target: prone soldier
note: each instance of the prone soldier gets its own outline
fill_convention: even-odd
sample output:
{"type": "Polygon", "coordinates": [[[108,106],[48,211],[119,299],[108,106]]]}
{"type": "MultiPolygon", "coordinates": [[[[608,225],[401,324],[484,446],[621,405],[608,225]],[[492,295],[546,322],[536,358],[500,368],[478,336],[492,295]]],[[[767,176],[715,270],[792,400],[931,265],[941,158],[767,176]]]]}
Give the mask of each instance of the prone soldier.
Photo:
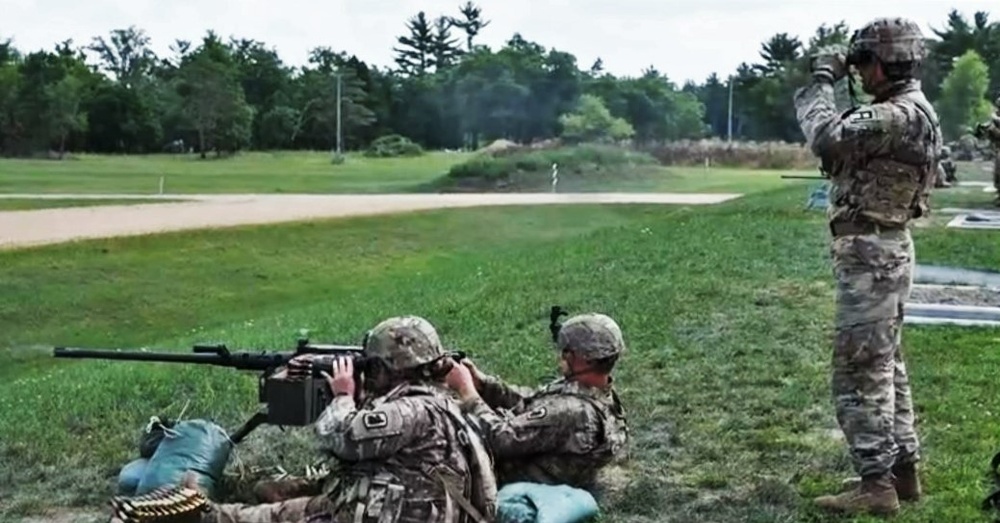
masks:
{"type": "Polygon", "coordinates": [[[951,157],[951,151],[949,146],[942,146],[938,172],[935,185],[937,187],[949,187],[953,184],[957,183],[957,179],[956,172],[957,168],[951,157]]]}
{"type": "Polygon", "coordinates": [[[599,497],[598,473],[606,465],[623,460],[627,451],[628,429],[622,404],[614,388],[611,373],[617,360],[626,349],[621,330],[615,321],[603,314],[583,314],[568,319],[559,329],[556,342],[560,370],[563,377],[537,390],[509,385],[497,378],[483,373],[467,360],[456,366],[447,377],[448,384],[460,395],[463,410],[476,420],[494,454],[499,486],[521,481],[548,484],[562,484],[584,489],[599,497]]]}
{"type": "MultiPolygon", "coordinates": [[[[324,494],[256,505],[210,503],[200,520],[206,523],[273,523],[295,521],[322,521],[330,523],[484,523],[495,518],[496,486],[491,460],[483,442],[467,422],[442,380],[454,364],[444,353],[436,329],[423,318],[408,316],[387,319],[370,330],[364,342],[364,355],[375,360],[363,382],[366,395],[359,406],[355,399],[356,386],[352,358],[340,358],[333,363],[333,376],[324,374],[335,397],[314,425],[320,448],[341,462],[336,479],[324,494]]],[[[326,356],[306,355],[293,359],[289,370],[307,368],[312,360],[326,356]]]]}

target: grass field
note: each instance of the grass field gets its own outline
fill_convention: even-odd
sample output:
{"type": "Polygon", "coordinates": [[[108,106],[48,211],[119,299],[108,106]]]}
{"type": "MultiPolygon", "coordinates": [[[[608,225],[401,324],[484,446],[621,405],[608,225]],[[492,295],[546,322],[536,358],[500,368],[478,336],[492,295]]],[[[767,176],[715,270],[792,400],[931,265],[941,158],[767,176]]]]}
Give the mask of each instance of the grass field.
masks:
{"type": "Polygon", "coordinates": [[[97,206],[110,205],[129,205],[149,203],[167,203],[181,201],[172,199],[107,199],[101,198],[79,199],[58,199],[52,198],[40,199],[18,198],[0,198],[0,211],[29,210],[52,208],[97,206]]]}
{"type": "MultiPolygon", "coordinates": [[[[605,505],[605,522],[756,522],[875,521],[822,516],[809,506],[809,499],[834,487],[851,472],[842,443],[837,440],[828,384],[832,289],[822,213],[802,211],[808,182],[789,182],[789,187],[768,190],[713,207],[581,206],[472,209],[97,241],[0,253],[0,421],[0,518],[39,513],[47,505],[104,506],[119,466],[134,457],[137,432],[150,416],[163,414],[213,418],[229,428],[243,421],[255,408],[255,376],[226,369],[50,359],[51,346],[146,347],[185,351],[193,342],[220,342],[243,348],[289,349],[299,328],[310,328],[316,341],[356,343],[364,330],[390,315],[415,313],[433,321],[447,345],[465,350],[486,370],[523,384],[537,383],[554,375],[553,358],[546,327],[548,306],[559,303],[573,312],[599,310],[619,319],[630,347],[616,378],[633,428],[632,457],[622,487],[605,505]]],[[[979,509],[990,456],[1000,449],[995,371],[1000,361],[996,330],[906,326],[904,338],[925,451],[926,500],[905,509],[900,522],[990,521],[979,509]]],[[[915,231],[919,261],[998,269],[1000,233],[934,228],[915,231]]],[[[281,464],[292,471],[313,460],[308,430],[261,429],[242,445],[230,470],[281,464]]],[[[691,184],[733,186],[691,175],[691,184]]]]}
{"type": "MultiPolygon", "coordinates": [[[[996,194],[983,192],[983,187],[977,186],[964,186],[960,185],[944,189],[936,190],[934,196],[936,205],[940,208],[947,207],[995,210],[999,209],[993,204],[996,194]]],[[[987,162],[959,162],[957,176],[960,182],[985,182],[992,183],[992,164],[987,162]]]]}
{"type": "MultiPolygon", "coordinates": [[[[165,177],[164,192],[168,194],[257,193],[396,193],[436,191],[440,177],[453,165],[470,157],[471,153],[432,152],[416,159],[373,159],[350,154],[347,163],[332,165],[328,153],[280,152],[276,153],[249,153],[222,160],[200,160],[193,156],[158,155],[143,157],[81,156],[61,162],[50,160],[0,160],[0,194],[44,193],[87,194],[157,194],[161,177],[165,177]]],[[[566,173],[562,174],[559,187],[562,191],[601,191],[642,192],[659,191],[692,192],[747,191],[781,186],[787,182],[778,178],[782,171],[754,171],[692,167],[665,168],[653,167],[619,176],[580,179],[566,173]]]]}
{"type": "Polygon", "coordinates": [[[325,152],[276,152],[272,153],[247,153],[231,158],[201,160],[195,155],[107,156],[81,155],[65,161],[43,160],[0,160],[0,193],[76,193],[155,194],[159,192],[160,177],[164,177],[164,192],[172,194],[211,193],[369,193],[406,192],[414,186],[428,182],[444,174],[451,165],[467,157],[467,153],[432,152],[416,159],[371,159],[355,154],[348,155],[346,163],[333,165],[330,154],[325,152]]]}

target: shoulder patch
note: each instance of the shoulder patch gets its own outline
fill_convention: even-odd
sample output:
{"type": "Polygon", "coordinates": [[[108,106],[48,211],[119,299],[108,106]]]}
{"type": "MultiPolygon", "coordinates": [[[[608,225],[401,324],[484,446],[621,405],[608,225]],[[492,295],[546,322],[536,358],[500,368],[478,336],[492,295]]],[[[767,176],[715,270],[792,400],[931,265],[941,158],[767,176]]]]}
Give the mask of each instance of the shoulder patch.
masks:
{"type": "Polygon", "coordinates": [[[868,109],[862,109],[864,110],[859,110],[853,113],[848,117],[850,121],[859,123],[861,122],[874,121],[876,118],[875,111],[868,109]]]}
{"type": "Polygon", "coordinates": [[[407,412],[403,412],[396,406],[387,407],[383,406],[376,410],[359,412],[352,423],[351,434],[351,440],[360,441],[378,439],[397,436],[405,432],[406,428],[413,422],[407,412]]]}
{"type": "Polygon", "coordinates": [[[886,119],[892,117],[892,113],[878,107],[866,106],[862,106],[848,116],[844,119],[842,128],[844,137],[857,137],[877,135],[882,135],[894,124],[886,119]]]}
{"type": "Polygon", "coordinates": [[[526,419],[531,421],[538,420],[542,419],[546,417],[548,413],[546,407],[542,406],[529,411],[526,415],[526,419]]]}
{"type": "Polygon", "coordinates": [[[366,429],[377,429],[386,427],[388,424],[388,416],[383,412],[372,412],[364,414],[363,419],[363,424],[366,429]]]}

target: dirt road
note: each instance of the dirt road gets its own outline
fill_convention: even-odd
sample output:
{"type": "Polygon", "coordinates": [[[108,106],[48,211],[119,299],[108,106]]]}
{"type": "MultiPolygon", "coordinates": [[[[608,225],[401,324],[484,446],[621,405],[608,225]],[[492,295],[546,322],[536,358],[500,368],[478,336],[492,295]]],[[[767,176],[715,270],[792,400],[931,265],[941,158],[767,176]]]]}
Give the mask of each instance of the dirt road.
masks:
{"type": "MultiPolygon", "coordinates": [[[[135,235],[190,229],[225,227],[339,217],[395,213],[440,208],[511,205],[608,203],[697,204],[715,204],[738,198],[739,194],[609,193],[584,193],[564,194],[542,193],[490,193],[486,194],[395,194],[371,195],[162,195],[163,199],[182,199],[188,201],[173,203],[152,203],[0,212],[0,249],[49,244],[76,240],[135,235]]],[[[84,199],[89,198],[111,199],[150,198],[136,195],[78,195],[72,194],[24,195],[6,194],[0,198],[84,199]]]]}

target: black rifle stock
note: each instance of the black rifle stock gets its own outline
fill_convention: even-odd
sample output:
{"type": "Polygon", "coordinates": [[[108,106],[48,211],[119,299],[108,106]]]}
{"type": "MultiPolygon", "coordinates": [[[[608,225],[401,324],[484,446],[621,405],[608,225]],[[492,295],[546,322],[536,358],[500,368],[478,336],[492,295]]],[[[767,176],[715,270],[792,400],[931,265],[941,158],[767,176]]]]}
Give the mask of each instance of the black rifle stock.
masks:
{"type": "MultiPolygon", "coordinates": [[[[333,373],[332,363],[314,362],[309,373],[289,375],[287,364],[291,359],[304,354],[344,356],[353,358],[356,380],[365,372],[372,360],[365,357],[361,346],[312,344],[306,339],[299,339],[295,351],[232,352],[224,345],[195,345],[189,354],[177,353],[55,347],[53,353],[56,358],[98,359],[212,365],[259,372],[258,385],[258,401],[265,406],[230,436],[237,443],[260,425],[265,423],[280,426],[306,426],[315,422],[332,399],[332,394],[321,372],[333,373]]],[[[457,362],[466,356],[461,351],[447,354],[457,362]]]]}

